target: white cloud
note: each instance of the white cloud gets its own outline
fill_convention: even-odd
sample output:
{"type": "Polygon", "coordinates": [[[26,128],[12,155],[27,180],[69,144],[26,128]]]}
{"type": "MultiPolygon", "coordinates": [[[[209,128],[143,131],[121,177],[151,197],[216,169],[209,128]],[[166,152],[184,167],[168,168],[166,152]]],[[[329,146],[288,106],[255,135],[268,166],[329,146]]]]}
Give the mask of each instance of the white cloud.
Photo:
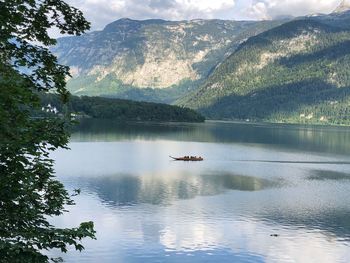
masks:
{"type": "Polygon", "coordinates": [[[253,0],[251,4],[247,10],[248,16],[253,18],[264,19],[268,19],[280,16],[288,15],[297,16],[301,16],[309,14],[318,13],[328,13],[332,11],[340,4],[341,0],[253,0]]]}
{"type": "Polygon", "coordinates": [[[139,20],[155,18],[169,20],[185,20],[198,18],[209,19],[207,18],[228,19],[251,19],[255,20],[264,19],[268,19],[286,15],[299,16],[316,13],[328,13],[333,10],[340,4],[341,0],[66,0],[66,2],[78,8],[83,11],[87,19],[92,22],[92,30],[102,29],[105,25],[118,19],[127,17],[133,19],[139,19],[139,20]]]}
{"type": "Polygon", "coordinates": [[[214,1],[210,0],[175,0],[179,9],[190,10],[197,10],[203,12],[209,13],[213,12],[227,8],[233,7],[234,3],[234,1],[230,0],[218,0],[214,1]]]}

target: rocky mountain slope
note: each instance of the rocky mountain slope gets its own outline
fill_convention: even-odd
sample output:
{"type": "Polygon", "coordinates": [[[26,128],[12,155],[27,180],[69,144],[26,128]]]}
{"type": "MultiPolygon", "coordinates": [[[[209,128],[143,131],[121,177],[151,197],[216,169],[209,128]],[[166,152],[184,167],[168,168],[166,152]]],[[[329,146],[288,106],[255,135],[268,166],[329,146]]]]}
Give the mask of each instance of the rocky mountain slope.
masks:
{"type": "Polygon", "coordinates": [[[348,0],[342,0],[342,1],[339,5],[334,11],[334,13],[342,13],[348,11],[350,8],[350,1],[348,0]]]}
{"type": "Polygon", "coordinates": [[[219,63],[232,53],[238,46],[248,38],[269,29],[282,23],[284,21],[242,22],[217,20],[198,20],[174,22],[161,20],[155,20],[137,21],[129,19],[121,19],[108,25],[101,31],[94,32],[78,37],[67,37],[58,39],[58,44],[53,48],[53,52],[58,56],[60,62],[71,67],[71,72],[74,78],[68,82],[68,87],[73,94],[115,97],[151,101],[158,101],[170,103],[199,86],[219,63]]]}
{"type": "Polygon", "coordinates": [[[207,116],[214,118],[242,119],[289,122],[336,123],[350,123],[350,26],[349,22],[350,14],[347,10],[340,12],[325,16],[301,18],[287,23],[251,38],[242,45],[214,71],[205,84],[185,99],[179,101],[179,103],[199,110],[207,116]]]}

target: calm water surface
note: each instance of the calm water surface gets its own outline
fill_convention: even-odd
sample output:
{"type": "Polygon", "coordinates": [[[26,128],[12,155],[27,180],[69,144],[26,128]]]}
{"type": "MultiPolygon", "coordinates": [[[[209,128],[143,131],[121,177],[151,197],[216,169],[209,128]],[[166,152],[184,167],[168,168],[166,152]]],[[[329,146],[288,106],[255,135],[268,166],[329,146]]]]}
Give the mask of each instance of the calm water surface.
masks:
{"type": "Polygon", "coordinates": [[[77,205],[70,208],[70,213],[54,220],[55,225],[71,227],[82,221],[94,221],[97,232],[97,240],[84,240],[86,250],[81,253],[71,251],[62,257],[68,262],[266,262],[350,262],[350,128],[210,122],[203,124],[121,124],[99,120],[86,120],[81,123],[73,134],[69,151],[62,150],[54,153],[57,175],[70,191],[80,187],[83,193],[76,199],[77,205]],[[194,163],[170,161],[169,155],[175,156],[192,155],[202,155],[206,161],[194,163]]]}

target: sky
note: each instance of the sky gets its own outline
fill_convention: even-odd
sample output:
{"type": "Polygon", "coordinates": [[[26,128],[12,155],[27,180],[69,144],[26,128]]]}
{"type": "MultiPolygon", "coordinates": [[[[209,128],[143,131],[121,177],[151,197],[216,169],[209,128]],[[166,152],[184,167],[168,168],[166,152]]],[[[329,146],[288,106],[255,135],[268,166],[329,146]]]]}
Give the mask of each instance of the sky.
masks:
{"type": "Polygon", "coordinates": [[[85,16],[92,24],[92,30],[101,30],[109,23],[121,18],[128,18],[140,20],[153,18],[171,20],[187,20],[200,18],[205,19],[210,19],[215,18],[220,19],[243,20],[257,20],[270,19],[282,16],[298,16],[316,13],[330,13],[339,5],[342,0],[66,0],[67,3],[78,8],[83,11],[85,16]]]}

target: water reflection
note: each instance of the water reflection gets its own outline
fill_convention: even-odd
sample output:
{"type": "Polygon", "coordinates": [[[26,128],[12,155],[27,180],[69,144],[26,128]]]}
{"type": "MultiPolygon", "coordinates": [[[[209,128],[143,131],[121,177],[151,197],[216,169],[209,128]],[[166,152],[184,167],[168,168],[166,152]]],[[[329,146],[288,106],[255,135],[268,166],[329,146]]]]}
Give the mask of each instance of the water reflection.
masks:
{"type": "Polygon", "coordinates": [[[271,210],[266,211],[266,213],[262,214],[259,218],[264,221],[269,222],[274,225],[276,224],[290,228],[296,228],[301,230],[307,233],[314,233],[312,232],[320,233],[335,241],[350,242],[350,210],[345,210],[337,208],[329,211],[325,210],[315,211],[305,211],[301,213],[300,211],[288,211],[288,209],[284,209],[283,211],[271,210]]]}
{"type": "Polygon", "coordinates": [[[249,124],[239,123],[209,122],[202,124],[192,124],[186,123],[182,124],[168,123],[120,123],[109,120],[83,120],[75,129],[72,137],[73,141],[109,141],[132,140],[152,140],[161,139],[181,141],[213,142],[228,143],[243,143],[269,145],[292,149],[297,149],[306,151],[335,153],[344,154],[350,152],[350,129],[346,127],[306,126],[299,125],[267,124],[249,124]]]}
{"type": "Polygon", "coordinates": [[[89,189],[97,193],[104,202],[114,206],[126,206],[144,203],[158,205],[170,205],[173,201],[191,199],[197,196],[208,196],[222,194],[228,190],[249,191],[257,191],[282,185],[281,181],[274,181],[266,179],[225,173],[213,173],[201,175],[196,175],[188,173],[173,173],[175,174],[155,175],[156,174],[138,176],[132,175],[121,175],[117,174],[112,176],[102,176],[90,178],[79,178],[79,183],[84,185],[89,189]]]}
{"type": "Polygon", "coordinates": [[[350,164],[350,160],[347,154],[350,150],[350,128],[289,126],[285,125],[252,125],[228,123],[184,124],[119,124],[111,122],[90,120],[82,123],[79,129],[74,133],[70,151],[59,151],[54,154],[57,175],[69,189],[81,188],[82,192],[70,213],[57,219],[55,223],[65,226],[76,226],[82,221],[94,220],[97,231],[97,240],[85,242],[87,250],[81,254],[73,252],[65,255],[67,262],[199,262],[347,262],[350,257],[350,164]],[[180,155],[186,153],[203,155],[206,161],[197,163],[172,162],[167,155],[180,155]]]}
{"type": "Polygon", "coordinates": [[[308,176],[308,179],[311,180],[318,180],[322,181],[327,180],[331,180],[335,181],[342,180],[350,180],[350,173],[346,173],[342,172],[325,170],[314,170],[310,176],[308,176]]]}
{"type": "MultiPolygon", "coordinates": [[[[116,174],[112,176],[82,177],[72,184],[76,187],[81,187],[98,196],[102,203],[108,207],[117,208],[147,204],[159,206],[173,206],[177,200],[189,200],[201,196],[214,196],[233,191],[248,192],[259,192],[263,190],[273,190],[267,194],[260,193],[256,196],[242,195],[236,195],[233,201],[230,194],[227,198],[234,203],[234,210],[227,208],[217,213],[227,217],[234,217],[240,214],[247,218],[254,218],[269,224],[283,226],[290,228],[304,229],[305,233],[315,231],[348,242],[350,241],[350,208],[347,204],[341,205],[335,194],[342,196],[348,185],[342,185],[345,190],[339,190],[335,185],[308,185],[306,181],[302,181],[290,188],[290,183],[281,178],[275,178],[267,179],[220,172],[199,174],[182,172],[179,171],[175,173],[134,175],[116,174]],[[327,195],[333,191],[334,197],[327,195]]],[[[332,171],[312,170],[306,180],[333,180],[338,183],[345,179],[350,180],[349,174],[332,171]]],[[[159,227],[155,228],[146,224],[143,229],[148,231],[146,237],[153,237],[159,239],[159,227]],[[158,234],[149,236],[150,231],[158,234]]],[[[218,207],[222,209],[223,203],[218,207]]],[[[209,237],[206,237],[207,242],[209,237]]]]}

